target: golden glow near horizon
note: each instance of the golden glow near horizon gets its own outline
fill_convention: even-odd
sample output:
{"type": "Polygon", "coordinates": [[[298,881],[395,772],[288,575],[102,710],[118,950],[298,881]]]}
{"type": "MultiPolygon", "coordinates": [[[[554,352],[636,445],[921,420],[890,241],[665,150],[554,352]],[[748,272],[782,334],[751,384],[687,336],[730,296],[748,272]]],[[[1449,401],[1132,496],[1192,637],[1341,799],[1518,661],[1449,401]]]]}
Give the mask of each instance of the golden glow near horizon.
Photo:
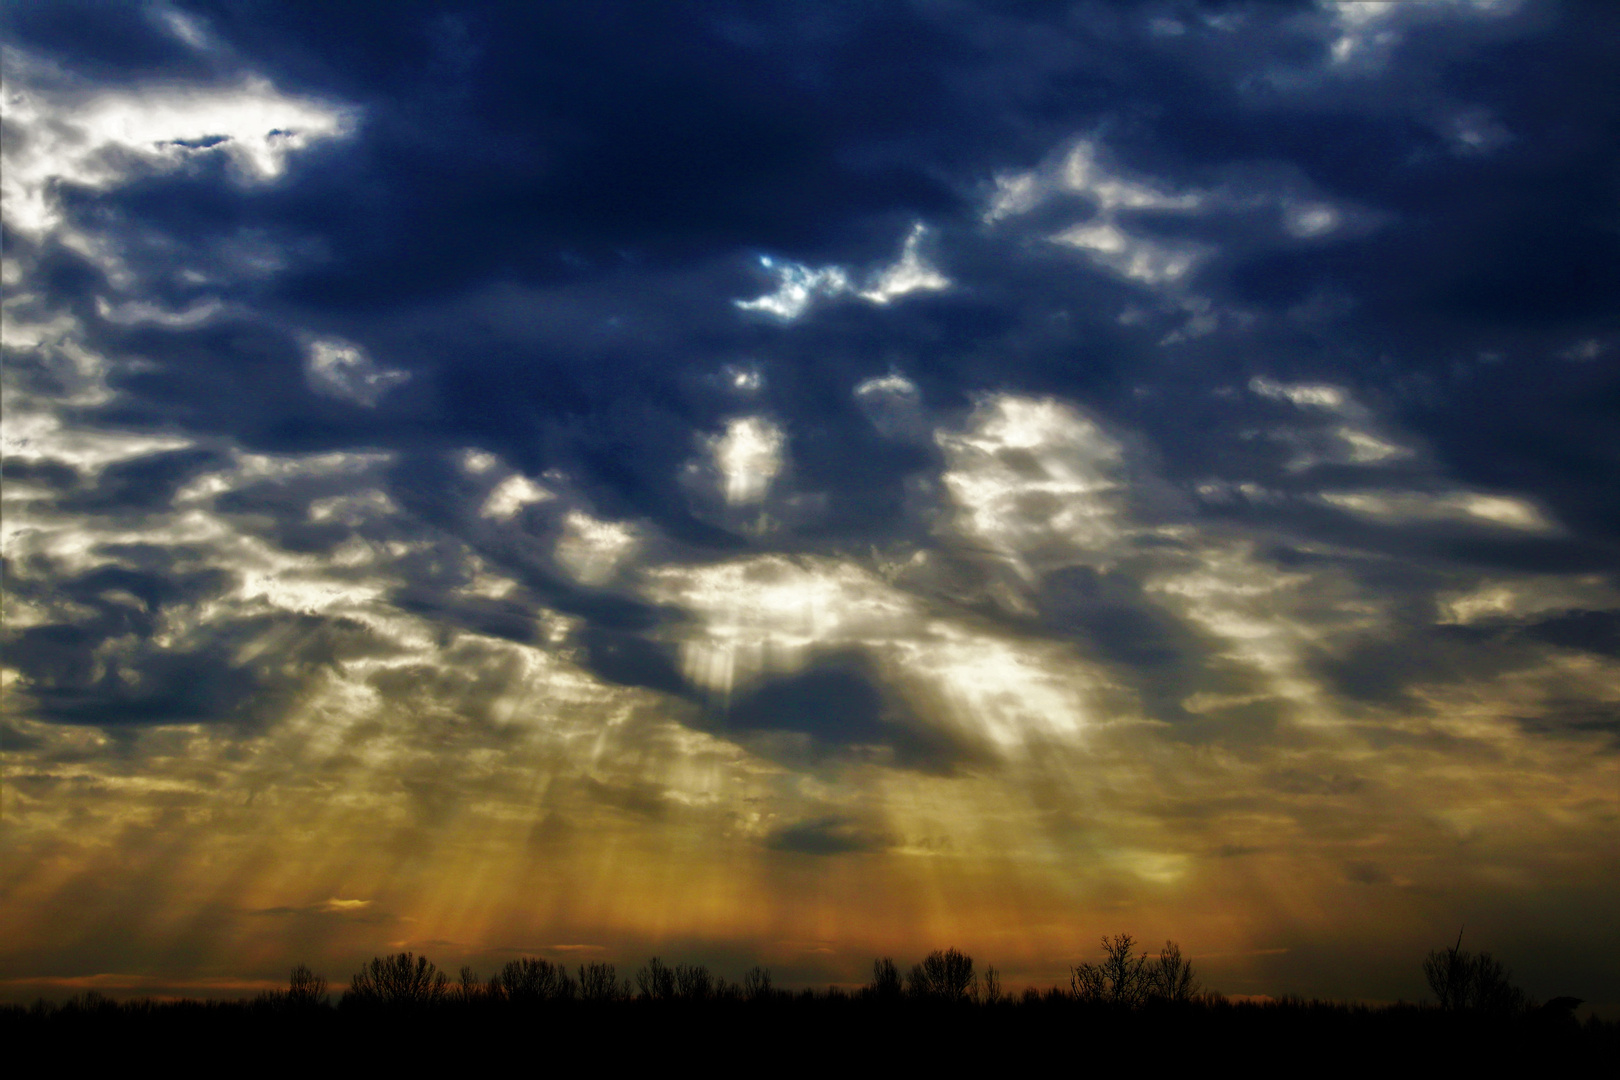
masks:
{"type": "MultiPolygon", "coordinates": [[[[1298,542],[1282,560],[1264,523],[1199,513],[1205,505],[1321,516],[1360,530],[1459,529],[1467,539],[1558,537],[1566,526],[1527,494],[1464,488],[1394,422],[1341,386],[1263,377],[1224,392],[1283,418],[1243,434],[1247,444],[1286,447],[1289,486],[1165,475],[1146,436],[1059,396],[985,387],[961,412],[931,412],[918,385],[896,370],[852,380],[847,393],[880,437],[927,451],[907,490],[921,525],[888,547],[766,543],[840,494],[801,488],[792,463],[808,436],[755,400],[677,450],[669,484],[736,544],[707,553],[591,501],[563,471],[532,477],[489,448],[443,450],[433,517],[413,508],[395,451],[253,452],[224,435],[153,434],[83,420],[141,360],[102,356],[74,314],[40,315],[24,290],[5,311],[6,346],[53,373],[49,394],[5,371],[6,462],[35,470],[4,487],[5,631],[104,629],[66,668],[6,659],[0,998],[71,989],[235,994],[267,985],[302,960],[339,983],[370,955],[405,948],[485,971],[518,953],[636,965],[653,953],[707,961],[728,975],[763,962],[785,983],[861,982],[872,958],[954,945],[1005,971],[1008,985],[1059,983],[1106,931],[1180,940],[1212,986],[1233,993],[1416,994],[1418,957],[1462,922],[1499,954],[1544,939],[1569,953],[1611,921],[1620,837],[1620,763],[1602,719],[1620,710],[1620,661],[1515,631],[1570,612],[1620,611],[1609,577],[1446,564],[1404,593],[1379,584],[1417,571],[1381,551],[1298,542]],[[164,452],[203,460],[167,498],[113,510],[50,487],[51,468],[83,485],[164,452]],[[597,614],[615,602],[652,614],[633,631],[597,614]],[[816,716],[794,719],[783,686],[815,702],[816,716]],[[1344,691],[1399,669],[1399,687],[1344,691]],[[1576,718],[1552,734],[1536,729],[1546,715],[1576,718]]],[[[67,228],[49,194],[58,179],[99,190],[213,154],[228,158],[233,184],[271,184],[310,146],[352,134],[358,114],[248,81],[217,94],[100,95],[87,103],[80,134],[7,149],[6,226],[58,238],[121,282],[120,252],[67,228]]],[[[1229,196],[1131,178],[1083,141],[1042,170],[1002,175],[984,215],[985,244],[1050,197],[1088,200],[1093,213],[1049,237],[1187,316],[1186,338],[1216,325],[1209,300],[1177,291],[1207,252],[1130,232],[1130,210],[1195,216],[1229,196]]],[[[884,313],[954,287],[926,258],[921,224],[905,233],[896,261],[863,277],[775,262],[778,289],[725,314],[791,322],[835,294],[884,313]]],[[[301,369],[323,406],[375,417],[422,382],[342,339],[309,336],[301,369]]],[[[99,310],[115,321],[192,328],[220,317],[224,302],[170,311],[116,295],[99,310]]],[[[1261,201],[1301,237],[1333,232],[1354,212],[1289,196],[1261,201]]],[[[8,124],[69,108],[8,84],[8,124]]],[[[232,255],[247,274],[274,273],[274,261],[240,236],[232,255]]],[[[760,393],[761,374],[715,363],[732,393],[760,393]]],[[[1372,18],[1344,18],[1344,57],[1360,56],[1372,18]]]]}

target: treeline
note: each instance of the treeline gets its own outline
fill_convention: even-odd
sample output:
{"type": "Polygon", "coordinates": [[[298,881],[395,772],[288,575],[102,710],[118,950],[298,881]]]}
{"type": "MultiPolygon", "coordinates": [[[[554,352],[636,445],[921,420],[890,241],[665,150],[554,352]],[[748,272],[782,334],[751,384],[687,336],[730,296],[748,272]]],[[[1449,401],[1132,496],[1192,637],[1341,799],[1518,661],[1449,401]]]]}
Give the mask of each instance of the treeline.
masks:
{"type": "Polygon", "coordinates": [[[375,1073],[384,1059],[394,1068],[466,1069],[479,1053],[517,1053],[585,1072],[632,1063],[649,1067],[767,1068],[1024,1069],[1079,1055],[1088,1067],[1225,1061],[1328,1073],[1419,1062],[1454,1072],[1462,1063],[1571,1071],[1620,1055],[1620,1023],[1575,1020],[1573,997],[1538,1005],[1516,988],[1499,961],[1455,947],[1430,953],[1424,964],[1436,1001],[1377,1007],[1299,999],[1234,1001],[1206,989],[1174,941],[1151,953],[1122,933],[1103,940],[1100,958],[1071,967],[1066,985],[1008,993],[998,972],[956,949],[936,950],[909,967],[878,957],[863,986],[789,990],[776,986],[768,969],[753,966],[734,982],[701,964],[667,963],[656,957],[629,971],[603,961],[566,966],[541,957],[513,958],[485,977],[466,966],[453,975],[410,951],[373,958],[337,988],[304,964],[294,968],[286,988],[235,1002],[113,1000],[87,993],[60,1005],[0,1008],[0,1039],[9,1047],[33,1046],[104,1057],[110,1065],[191,1054],[200,1068],[249,1062],[267,1068],[308,1069],[313,1061],[375,1073]]]}
{"type": "MultiPolygon", "coordinates": [[[[408,952],[376,957],[354,974],[336,1002],[340,1008],[415,1008],[431,1006],[532,1005],[575,1002],[598,1004],[621,1002],[673,1003],[810,1001],[819,998],[885,1003],[912,1003],[997,1006],[1014,1004],[994,966],[978,971],[971,956],[953,948],[934,951],[904,973],[890,956],[873,960],[871,981],[854,991],[833,986],[825,991],[803,990],[795,993],[775,988],[770,970],[755,965],[734,983],[701,964],[667,964],[657,956],[623,978],[614,963],[591,962],[573,968],[537,956],[511,959],[486,980],[468,965],[453,978],[425,957],[408,952]]],[[[1167,942],[1157,956],[1136,952],[1133,937],[1123,934],[1103,939],[1104,959],[1096,964],[1084,963],[1072,969],[1069,990],[1027,988],[1015,1001],[1065,1000],[1118,1007],[1136,1007],[1148,1004],[1183,1005],[1219,999],[1205,991],[1175,942],[1167,942]]],[[[332,997],[326,980],[302,964],[293,970],[287,991],[262,996],[261,1004],[306,1008],[324,1006],[332,997]]]]}
{"type": "MultiPolygon", "coordinates": [[[[521,1011],[543,1006],[593,1006],[643,1004],[801,1004],[971,1006],[997,1010],[1075,1008],[1120,1012],[1213,1011],[1249,1008],[1369,1011],[1364,1007],[1293,998],[1235,1003],[1205,987],[1177,943],[1168,940],[1156,954],[1138,950],[1135,938],[1124,933],[1101,939],[1102,958],[1071,967],[1068,985],[1008,994],[995,967],[976,968],[972,957],[955,948],[934,951],[905,971],[889,956],[873,960],[870,980],[858,988],[784,990],[775,986],[770,970],[756,965],[732,982],[701,964],[668,964],[657,956],[627,974],[610,962],[585,962],[573,968],[541,957],[520,957],[506,962],[486,979],[468,965],[452,977],[426,957],[409,952],[374,957],[338,989],[303,963],[292,969],[287,988],[235,1003],[169,1003],[268,1012],[381,1013],[439,1009],[496,1009],[521,1011]]],[[[1571,1025],[1581,1000],[1566,996],[1538,1004],[1512,982],[1511,973],[1490,954],[1462,950],[1460,936],[1456,946],[1430,952],[1421,965],[1436,1000],[1431,1004],[1389,1006],[1385,1009],[1506,1019],[1529,1017],[1571,1025]]],[[[47,1015],[54,1011],[103,1012],[125,1008],[139,1012],[163,1009],[166,1003],[140,1000],[122,1005],[91,992],[56,1007],[41,1001],[30,1010],[10,1005],[8,1012],[47,1015]]]]}

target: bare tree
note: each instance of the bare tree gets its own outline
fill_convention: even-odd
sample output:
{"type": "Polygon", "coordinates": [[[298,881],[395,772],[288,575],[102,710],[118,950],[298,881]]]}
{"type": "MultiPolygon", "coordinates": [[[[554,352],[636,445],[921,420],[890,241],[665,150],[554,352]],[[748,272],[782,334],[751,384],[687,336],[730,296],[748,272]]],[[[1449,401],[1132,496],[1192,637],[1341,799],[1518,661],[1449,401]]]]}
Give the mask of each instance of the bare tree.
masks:
{"type": "Polygon", "coordinates": [[[585,1001],[599,1003],[619,1000],[622,995],[615,967],[612,963],[591,962],[580,966],[578,970],[578,982],[580,997],[585,1001]]]}
{"type": "Polygon", "coordinates": [[[1147,992],[1150,999],[1179,1004],[1193,1001],[1203,989],[1193,972],[1192,963],[1183,958],[1178,944],[1167,940],[1156,962],[1150,964],[1146,970],[1148,985],[1147,992]]]}
{"type": "Polygon", "coordinates": [[[1462,930],[1460,930],[1457,941],[1453,947],[1443,950],[1432,950],[1423,961],[1423,969],[1429,985],[1442,1009],[1452,1011],[1465,1007],[1471,975],[1472,957],[1461,951],[1462,930]]]}
{"type": "Polygon", "coordinates": [[[993,1005],[997,1004],[1003,1000],[1003,993],[999,974],[993,966],[987,966],[982,979],[983,993],[984,1004],[993,1005]]]}
{"type": "Polygon", "coordinates": [[[468,1003],[484,995],[485,989],[480,983],[477,973],[469,966],[465,965],[460,968],[458,980],[453,990],[456,999],[463,1003],[468,1003]]]}
{"type": "Polygon", "coordinates": [[[873,960],[873,979],[866,989],[868,996],[882,1001],[896,1001],[902,996],[903,986],[900,972],[892,958],[885,957],[873,960]]]}
{"type": "Polygon", "coordinates": [[[756,965],[744,973],[742,984],[742,993],[747,1000],[758,1001],[767,999],[772,996],[772,976],[769,970],[756,965]]]}
{"type": "Polygon", "coordinates": [[[328,984],[325,978],[316,974],[306,965],[301,963],[291,970],[286,1000],[290,1006],[301,1008],[321,1006],[327,1004],[328,984]]]}
{"type": "Polygon", "coordinates": [[[385,957],[375,957],[352,978],[348,993],[361,1003],[401,1006],[431,1004],[442,998],[448,986],[448,977],[425,957],[416,957],[410,951],[385,957]]]}
{"type": "Polygon", "coordinates": [[[1512,975],[1499,960],[1484,952],[1476,954],[1461,949],[1462,934],[1460,930],[1457,942],[1448,949],[1431,951],[1422,963],[1425,976],[1441,1008],[1448,1011],[1474,1011],[1498,1014],[1512,1014],[1523,1010],[1528,1002],[1525,993],[1512,982],[1512,975]]]}
{"type": "Polygon", "coordinates": [[[492,981],[492,988],[497,989],[498,995],[510,1001],[529,1004],[552,1000],[568,999],[573,996],[574,986],[565,968],[542,958],[524,957],[507,962],[492,981]]]}
{"type": "Polygon", "coordinates": [[[712,996],[715,990],[715,980],[706,966],[679,964],[674,969],[675,994],[682,1000],[691,1001],[703,1001],[712,996]]]}
{"type": "Polygon", "coordinates": [[[1084,963],[1071,970],[1071,987],[1076,997],[1084,1001],[1129,1007],[1140,1004],[1147,996],[1149,989],[1148,969],[1149,959],[1146,954],[1136,955],[1132,951],[1136,943],[1130,934],[1122,933],[1110,938],[1105,936],[1101,940],[1105,959],[1099,964],[1084,963]]]}
{"type": "Polygon", "coordinates": [[[1512,974],[1504,965],[1489,954],[1484,952],[1474,955],[1469,1001],[1469,1006],[1478,1011],[1495,1014],[1516,1014],[1527,1006],[1527,998],[1523,990],[1513,983],[1512,974]]]}
{"type": "Polygon", "coordinates": [[[917,997],[954,1002],[966,1000],[976,988],[972,959],[955,948],[932,951],[923,961],[913,967],[908,980],[910,993],[917,997]]]}
{"type": "Polygon", "coordinates": [[[652,957],[648,964],[639,969],[636,974],[636,982],[641,997],[646,1000],[665,1001],[675,999],[677,991],[675,973],[657,957],[652,957]]]}

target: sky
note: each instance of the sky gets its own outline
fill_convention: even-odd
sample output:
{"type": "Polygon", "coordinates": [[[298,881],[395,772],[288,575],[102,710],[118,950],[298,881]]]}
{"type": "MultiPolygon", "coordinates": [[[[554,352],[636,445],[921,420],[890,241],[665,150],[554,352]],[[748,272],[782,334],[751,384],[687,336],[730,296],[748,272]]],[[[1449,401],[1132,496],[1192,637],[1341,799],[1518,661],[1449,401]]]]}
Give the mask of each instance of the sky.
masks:
{"type": "Polygon", "coordinates": [[[1503,959],[1533,996],[1575,995],[1620,1016],[1620,5],[1539,0],[1384,3],[783,3],[551,4],[22,3],[3,10],[4,684],[0,995],[252,993],[304,961],[340,985],[370,955],[406,949],[486,973],[508,959],[704,962],[728,978],[759,962],[783,985],[859,984],[876,958],[958,946],[1013,986],[1062,984],[1105,933],[1179,942],[1210,987],[1229,993],[1419,1000],[1422,955],[1455,939],[1503,959]]]}

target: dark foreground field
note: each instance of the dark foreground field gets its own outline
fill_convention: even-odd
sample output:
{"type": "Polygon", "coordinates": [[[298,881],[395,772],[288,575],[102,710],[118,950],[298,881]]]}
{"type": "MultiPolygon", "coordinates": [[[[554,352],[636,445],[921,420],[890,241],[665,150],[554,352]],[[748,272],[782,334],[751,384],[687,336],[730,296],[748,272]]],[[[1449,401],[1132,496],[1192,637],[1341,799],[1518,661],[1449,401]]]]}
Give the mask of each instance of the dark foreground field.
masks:
{"type": "Polygon", "coordinates": [[[1059,991],[990,1003],[876,999],[836,992],[768,995],[755,1000],[446,1001],[430,1005],[290,1004],[284,997],[235,1002],[75,1000],[63,1006],[9,1007],[0,1012],[0,1037],[11,1061],[42,1058],[60,1065],[160,1066],[171,1072],[287,1073],[338,1068],[376,1072],[440,1070],[617,1075],[625,1068],[656,1070],[656,1074],[883,1073],[1014,1074],[1027,1069],[1082,1074],[1125,1070],[1132,1076],[1190,1069],[1319,1074],[1362,1073],[1456,1075],[1455,1070],[1549,1075],[1572,1070],[1604,1076],[1620,1057],[1620,1025],[1535,1011],[1507,1017],[1447,1012],[1428,1006],[1363,1007],[1321,1002],[1234,1003],[1217,1000],[1125,1007],[1083,1002],[1059,991]]]}

